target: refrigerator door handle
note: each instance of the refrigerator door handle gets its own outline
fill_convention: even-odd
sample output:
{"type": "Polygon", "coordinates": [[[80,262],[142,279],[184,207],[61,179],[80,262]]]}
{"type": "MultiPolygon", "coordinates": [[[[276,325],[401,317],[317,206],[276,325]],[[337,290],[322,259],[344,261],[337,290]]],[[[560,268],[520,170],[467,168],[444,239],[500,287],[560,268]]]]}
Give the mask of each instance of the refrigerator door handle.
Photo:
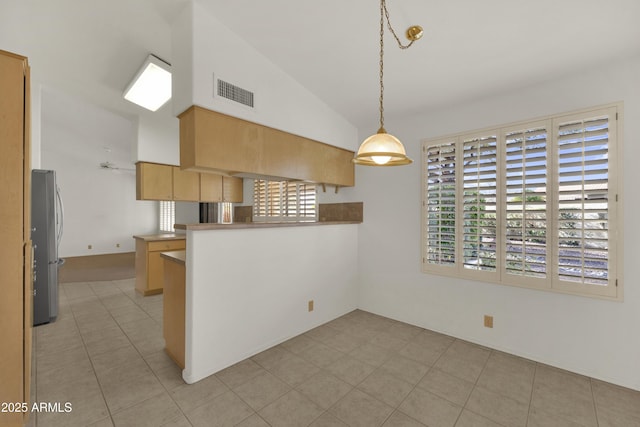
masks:
{"type": "Polygon", "coordinates": [[[60,193],[60,189],[56,185],[56,200],[59,207],[57,211],[57,216],[58,228],[56,246],[57,244],[57,251],[59,255],[59,247],[61,239],[63,234],[64,222],[64,207],[62,199],[60,193]]]}

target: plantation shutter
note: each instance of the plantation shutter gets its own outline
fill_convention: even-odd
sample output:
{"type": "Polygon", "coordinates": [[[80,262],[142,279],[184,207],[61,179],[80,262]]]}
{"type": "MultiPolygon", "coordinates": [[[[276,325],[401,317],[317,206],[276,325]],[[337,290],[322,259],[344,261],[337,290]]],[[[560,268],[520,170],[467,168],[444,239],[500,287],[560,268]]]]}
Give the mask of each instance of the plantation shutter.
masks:
{"type": "Polygon", "coordinates": [[[267,191],[266,182],[263,180],[254,180],[254,196],[253,217],[266,217],[267,213],[267,191]]]}
{"type": "Polygon", "coordinates": [[[303,183],[297,185],[298,188],[299,214],[300,220],[315,220],[317,216],[316,201],[316,189],[315,185],[303,183]]]}
{"type": "Polygon", "coordinates": [[[160,231],[170,232],[174,232],[175,216],[175,201],[159,201],[159,227],[160,231]]]}
{"type": "Polygon", "coordinates": [[[254,180],[254,221],[315,221],[317,217],[316,188],[313,184],[284,181],[276,181],[254,180]]]}
{"type": "Polygon", "coordinates": [[[604,295],[615,294],[614,284],[610,283],[610,278],[615,277],[611,270],[616,263],[612,262],[610,241],[611,237],[610,218],[615,218],[615,192],[611,198],[610,186],[615,182],[610,179],[611,159],[615,159],[614,147],[609,142],[615,140],[615,126],[611,126],[615,118],[615,108],[591,113],[588,117],[570,116],[556,120],[557,143],[556,166],[558,177],[557,220],[557,278],[563,288],[571,290],[572,284],[587,285],[588,292],[604,295]]]}
{"type": "Polygon", "coordinates": [[[454,142],[449,142],[444,144],[425,147],[423,161],[426,186],[426,201],[423,210],[425,229],[423,233],[426,237],[425,257],[423,263],[453,267],[456,261],[456,151],[454,142]]]}
{"type": "Polygon", "coordinates": [[[529,123],[529,128],[506,130],[505,135],[505,185],[503,193],[505,202],[504,259],[504,270],[506,274],[522,276],[519,281],[526,280],[525,278],[547,278],[548,214],[547,201],[548,179],[547,166],[548,135],[547,127],[549,122],[542,122],[539,127],[529,123]]]}
{"type": "Polygon", "coordinates": [[[463,230],[462,234],[463,246],[463,264],[465,269],[488,271],[496,271],[497,205],[497,135],[470,138],[464,140],[462,158],[463,163],[462,202],[463,230]]]}

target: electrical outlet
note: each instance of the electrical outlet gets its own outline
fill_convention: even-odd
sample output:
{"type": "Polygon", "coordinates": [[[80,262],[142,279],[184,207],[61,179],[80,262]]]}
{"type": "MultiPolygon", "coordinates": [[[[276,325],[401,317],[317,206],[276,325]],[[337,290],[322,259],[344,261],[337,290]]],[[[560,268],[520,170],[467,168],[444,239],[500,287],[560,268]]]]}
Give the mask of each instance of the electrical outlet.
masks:
{"type": "Polygon", "coordinates": [[[310,312],[314,310],[314,302],[313,300],[309,300],[308,303],[308,311],[310,312]]]}
{"type": "Polygon", "coordinates": [[[493,328],[493,316],[485,315],[484,316],[484,326],[488,328],[493,328]]]}
{"type": "Polygon", "coordinates": [[[91,250],[92,249],[92,245],[88,245],[88,249],[91,250]]]}
{"type": "Polygon", "coordinates": [[[119,248],[120,246],[119,242],[118,244],[117,242],[116,247],[119,248]]]}

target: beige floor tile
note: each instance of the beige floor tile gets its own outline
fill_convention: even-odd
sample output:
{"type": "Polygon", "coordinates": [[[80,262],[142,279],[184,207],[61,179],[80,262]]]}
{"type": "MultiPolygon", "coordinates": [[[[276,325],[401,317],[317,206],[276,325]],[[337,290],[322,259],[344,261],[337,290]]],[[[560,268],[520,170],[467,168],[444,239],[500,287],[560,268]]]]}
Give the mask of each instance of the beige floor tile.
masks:
{"type": "Polygon", "coordinates": [[[388,328],[386,332],[391,334],[396,337],[406,341],[409,341],[416,337],[419,334],[425,330],[417,326],[412,325],[405,323],[397,321],[388,328]]]}
{"type": "Polygon", "coordinates": [[[252,408],[257,411],[271,403],[292,389],[291,387],[270,373],[265,371],[260,373],[245,383],[239,386],[233,390],[236,394],[252,408]]]}
{"type": "Polygon", "coordinates": [[[84,393],[79,393],[78,397],[57,399],[51,399],[44,396],[37,400],[43,402],[61,402],[63,406],[67,402],[71,403],[71,411],[67,413],[43,412],[37,414],[37,422],[38,426],[54,427],[60,426],[61,427],[84,427],[104,419],[110,415],[100,392],[87,392],[86,389],[84,393]]]}
{"type": "Polygon", "coordinates": [[[271,348],[255,355],[250,359],[266,369],[271,369],[280,362],[287,357],[289,357],[292,353],[286,349],[281,345],[271,348]]]}
{"type": "Polygon", "coordinates": [[[476,387],[471,394],[465,408],[475,413],[485,417],[500,424],[514,427],[521,426],[526,426],[529,407],[528,403],[523,403],[486,389],[480,387],[476,387]]]}
{"type": "Polygon", "coordinates": [[[475,382],[480,375],[491,353],[488,349],[466,342],[457,339],[445,352],[439,360],[435,363],[435,367],[449,374],[468,381],[475,382]]]}
{"type": "Polygon", "coordinates": [[[394,408],[398,406],[415,387],[411,384],[400,379],[382,370],[378,369],[371,374],[362,382],[358,385],[358,389],[383,402],[394,408]]]}
{"type": "MultiPolygon", "coordinates": [[[[472,412],[466,409],[464,409],[456,422],[455,427],[501,427],[501,425],[493,421],[472,412]]],[[[548,426],[552,427],[553,425],[548,426]]]]}
{"type": "Polygon", "coordinates": [[[295,388],[300,392],[323,409],[327,409],[353,389],[353,386],[339,379],[326,371],[319,372],[295,388]]]}
{"type": "Polygon", "coordinates": [[[265,370],[263,368],[251,359],[247,359],[216,373],[217,377],[230,388],[234,388],[246,382],[265,370]]]}
{"type": "Polygon", "coordinates": [[[386,348],[381,347],[371,343],[367,343],[350,352],[349,355],[369,364],[373,366],[379,366],[383,364],[392,356],[394,352],[386,348]]]}
{"type": "Polygon", "coordinates": [[[436,368],[432,368],[422,379],[417,386],[461,406],[465,405],[473,389],[474,384],[444,372],[436,368]]]}
{"type": "Polygon", "coordinates": [[[399,411],[395,411],[387,420],[383,425],[385,427],[425,427],[425,425],[399,411]]]}
{"type": "Polygon", "coordinates": [[[101,340],[97,340],[89,342],[85,342],[86,349],[90,357],[94,357],[102,353],[108,352],[117,349],[131,346],[131,341],[123,334],[120,335],[112,338],[108,338],[101,340]]]}
{"type": "Polygon", "coordinates": [[[280,346],[289,351],[295,354],[299,354],[304,351],[312,347],[317,344],[317,341],[311,338],[304,334],[297,336],[282,343],[280,346]]]}
{"type": "Polygon", "coordinates": [[[317,341],[323,342],[328,339],[338,334],[340,332],[327,324],[320,326],[310,330],[305,333],[306,336],[317,341]]]}
{"type": "Polygon", "coordinates": [[[597,380],[591,380],[592,388],[597,410],[606,409],[615,412],[629,415],[640,420],[640,392],[597,380]]]}
{"type": "Polygon", "coordinates": [[[352,427],[366,427],[381,426],[393,411],[392,407],[359,390],[355,389],[348,394],[334,405],[329,411],[333,415],[352,427]]]}
{"type": "Polygon", "coordinates": [[[531,406],[529,413],[527,427],[585,427],[580,424],[563,418],[540,409],[531,406]]]}
{"type": "Polygon", "coordinates": [[[244,420],[235,426],[239,427],[269,427],[269,424],[261,417],[257,414],[254,414],[244,420]]]}
{"type": "Polygon", "coordinates": [[[597,422],[594,402],[589,380],[581,376],[552,368],[538,366],[536,370],[531,402],[532,408],[540,409],[551,415],[586,426],[596,426],[597,422]]]}
{"type": "Polygon", "coordinates": [[[430,427],[450,427],[454,425],[462,409],[463,408],[436,395],[416,387],[407,397],[399,407],[400,411],[430,427]]]}
{"type": "Polygon", "coordinates": [[[477,385],[503,395],[525,403],[530,402],[535,370],[535,363],[524,359],[498,352],[492,352],[483,371],[477,382],[477,385]]]}
{"type": "Polygon", "coordinates": [[[337,418],[329,413],[325,412],[312,423],[311,423],[309,427],[348,427],[347,425],[337,418]]]}
{"type": "Polygon", "coordinates": [[[133,361],[140,359],[141,357],[137,350],[130,344],[128,345],[98,354],[92,357],[91,360],[93,367],[97,374],[102,373],[123,364],[131,363],[133,361]]]}
{"type": "Polygon", "coordinates": [[[327,366],[326,370],[333,374],[338,378],[354,386],[358,384],[362,381],[375,370],[375,367],[348,355],[327,366]]]}
{"type": "Polygon", "coordinates": [[[640,418],[631,415],[627,412],[619,412],[615,410],[602,408],[597,410],[597,414],[598,424],[599,427],[640,427],[640,418]]]}
{"type": "Polygon", "coordinates": [[[451,344],[454,340],[445,340],[437,338],[432,340],[426,339],[421,339],[425,334],[421,333],[398,352],[398,354],[407,358],[428,366],[432,366],[438,360],[451,344]]]}
{"type": "Polygon", "coordinates": [[[186,412],[213,400],[230,390],[217,376],[210,376],[193,384],[184,384],[177,387],[170,392],[171,396],[184,412],[186,412]]]}
{"type": "Polygon", "coordinates": [[[240,399],[235,393],[229,391],[208,402],[186,412],[187,417],[194,427],[214,427],[233,426],[243,421],[254,413],[249,406],[240,399]]]}
{"type": "Polygon", "coordinates": [[[290,427],[307,426],[322,414],[322,409],[298,392],[294,390],[292,390],[275,401],[260,411],[259,415],[269,423],[269,425],[276,427],[290,427]]]}
{"type": "Polygon", "coordinates": [[[268,425],[315,426],[379,425],[392,426],[446,426],[469,427],[516,426],[539,427],[640,426],[640,392],[627,389],[513,356],[360,310],[356,310],[265,351],[192,385],[184,384],[181,369],[165,354],[162,333],[162,295],[143,297],[134,292],[134,280],[61,284],[60,313],[56,322],[35,327],[35,367],[34,387],[38,401],[71,403],[74,410],[70,414],[34,413],[29,427],[90,425],[101,427],[116,425],[162,425],[174,427],[232,425],[244,427],[262,427],[268,425]]]}
{"type": "Polygon", "coordinates": [[[166,390],[171,392],[177,388],[186,384],[182,376],[182,369],[176,365],[163,368],[158,368],[153,371],[156,376],[165,388],[166,390]]]}
{"type": "Polygon", "coordinates": [[[395,353],[378,369],[382,369],[404,381],[408,382],[415,385],[419,382],[428,371],[430,367],[395,353]]]}
{"type": "Polygon", "coordinates": [[[340,332],[327,338],[322,341],[325,344],[335,349],[344,353],[349,353],[349,352],[366,343],[366,340],[356,336],[344,332],[340,332]]]}
{"type": "Polygon", "coordinates": [[[105,399],[111,413],[115,413],[145,401],[151,396],[159,394],[165,390],[157,379],[154,374],[149,374],[126,379],[118,382],[101,383],[105,399]]]}
{"type": "Polygon", "coordinates": [[[375,336],[370,342],[370,343],[389,350],[396,352],[400,350],[407,345],[409,341],[398,337],[394,334],[388,331],[384,331],[375,336]]]}
{"type": "Polygon", "coordinates": [[[317,373],[321,369],[295,354],[291,354],[280,361],[272,367],[269,371],[283,381],[294,387],[300,384],[317,373]]]}
{"type": "Polygon", "coordinates": [[[176,404],[166,392],[147,397],[148,399],[140,403],[112,415],[113,421],[116,427],[152,427],[161,426],[179,417],[182,413],[176,404]]]}
{"type": "Polygon", "coordinates": [[[325,367],[339,359],[346,354],[322,343],[314,343],[313,345],[299,352],[298,355],[314,365],[321,367],[325,367]]]}

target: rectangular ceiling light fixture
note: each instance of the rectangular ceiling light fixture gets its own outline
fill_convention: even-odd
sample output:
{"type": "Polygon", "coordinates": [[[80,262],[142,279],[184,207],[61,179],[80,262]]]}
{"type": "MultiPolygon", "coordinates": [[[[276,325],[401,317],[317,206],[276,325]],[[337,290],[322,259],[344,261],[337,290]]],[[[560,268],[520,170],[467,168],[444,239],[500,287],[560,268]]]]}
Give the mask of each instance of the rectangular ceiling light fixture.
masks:
{"type": "Polygon", "coordinates": [[[124,92],[124,98],[151,111],[155,111],[165,104],[171,97],[172,89],[171,65],[153,55],[149,55],[142,66],[124,92]]]}

